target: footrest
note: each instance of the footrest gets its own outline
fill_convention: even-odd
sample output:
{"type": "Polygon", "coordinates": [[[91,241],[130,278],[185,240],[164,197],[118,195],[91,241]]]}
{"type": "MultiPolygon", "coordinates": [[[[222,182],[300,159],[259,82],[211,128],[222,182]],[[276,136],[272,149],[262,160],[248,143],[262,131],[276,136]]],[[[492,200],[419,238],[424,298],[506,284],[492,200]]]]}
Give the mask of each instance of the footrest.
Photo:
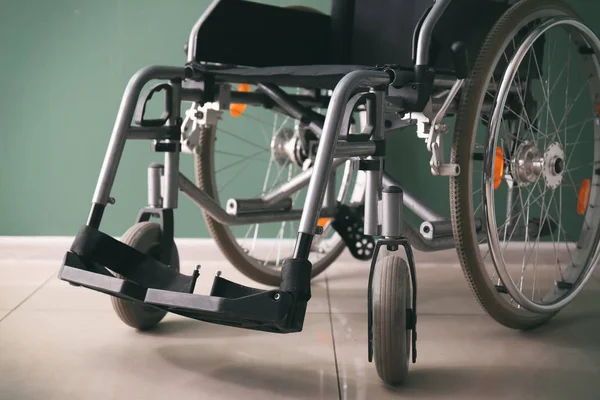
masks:
{"type": "Polygon", "coordinates": [[[310,263],[306,260],[287,260],[282,267],[282,283],[280,289],[266,291],[237,284],[219,276],[215,277],[210,295],[193,294],[197,273],[190,277],[172,270],[167,272],[168,267],[157,261],[147,259],[131,247],[123,248],[124,244],[113,243],[100,232],[91,232],[87,231],[88,240],[82,239],[77,246],[67,253],[59,273],[59,279],[110,295],[145,304],[190,318],[223,325],[276,333],[285,333],[298,332],[302,330],[308,300],[310,299],[310,263]],[[105,251],[118,247],[125,257],[119,259],[106,256],[105,251]],[[95,239],[97,246],[91,246],[89,236],[95,239]],[[115,276],[112,271],[117,271],[124,279],[115,276]],[[94,251],[78,252],[77,248],[94,251]],[[137,262],[129,265],[128,260],[137,262]],[[143,277],[141,282],[137,277],[143,277]]]}
{"type": "Polygon", "coordinates": [[[99,268],[95,263],[89,261],[87,262],[77,255],[69,251],[64,258],[63,265],[59,272],[59,279],[66,281],[74,285],[84,287],[101,292],[130,300],[143,302],[147,289],[133,282],[115,277],[103,268],[99,268]]]}
{"type": "Polygon", "coordinates": [[[144,302],[167,310],[173,313],[208,322],[249,329],[279,333],[301,332],[306,308],[306,301],[300,301],[292,294],[278,290],[264,291],[239,285],[217,276],[213,284],[213,289],[210,296],[153,289],[148,289],[144,302]]]}

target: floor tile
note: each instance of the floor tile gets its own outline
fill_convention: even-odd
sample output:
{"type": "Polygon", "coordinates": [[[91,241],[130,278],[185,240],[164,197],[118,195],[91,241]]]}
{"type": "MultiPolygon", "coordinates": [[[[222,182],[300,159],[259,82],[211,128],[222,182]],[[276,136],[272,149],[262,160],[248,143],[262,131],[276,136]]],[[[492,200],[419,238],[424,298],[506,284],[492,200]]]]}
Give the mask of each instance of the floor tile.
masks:
{"type": "Polygon", "coordinates": [[[22,285],[14,286],[4,285],[0,285],[0,310],[4,310],[9,311],[13,309],[23,302],[29,296],[38,289],[38,285],[22,285]]]}
{"type": "Polygon", "coordinates": [[[46,258],[34,259],[30,259],[26,258],[22,255],[20,259],[14,258],[9,258],[10,254],[2,253],[0,260],[0,310],[12,310],[38,289],[56,274],[60,265],[60,261],[46,258]]]}
{"type": "Polygon", "coordinates": [[[366,314],[333,314],[334,333],[343,399],[394,399],[403,398],[452,399],[562,399],[570,398],[585,399],[596,399],[600,390],[600,343],[597,339],[597,333],[600,328],[600,312],[597,307],[594,313],[575,317],[566,312],[536,332],[523,333],[510,330],[499,325],[486,316],[472,315],[449,316],[445,315],[423,315],[419,317],[418,334],[418,358],[416,364],[411,364],[408,380],[405,386],[394,388],[387,387],[379,380],[374,364],[369,364],[367,358],[366,314]]]}
{"type": "MultiPolygon", "coordinates": [[[[480,306],[469,287],[459,264],[443,264],[439,266],[428,263],[417,264],[417,287],[419,314],[485,315],[485,311],[480,306]]],[[[329,289],[332,313],[367,313],[367,290],[369,270],[369,266],[362,263],[349,262],[347,263],[337,263],[326,271],[329,289]]],[[[600,289],[600,282],[592,279],[588,281],[588,287],[600,289]]],[[[554,273],[549,268],[542,270],[544,274],[554,273]]],[[[546,279],[545,284],[552,282],[546,279]]]]}
{"type": "MultiPolygon", "coordinates": [[[[484,312],[476,301],[469,288],[460,267],[456,265],[445,265],[440,267],[426,266],[417,268],[418,302],[420,313],[429,314],[449,313],[462,314],[483,314],[484,312]]],[[[337,265],[326,272],[329,286],[332,312],[353,313],[367,313],[367,290],[369,270],[369,266],[356,263],[348,263],[344,265],[337,265]]]]}
{"type": "Polygon", "coordinates": [[[72,399],[103,400],[130,398],[150,400],[170,398],[253,399],[337,399],[338,393],[329,315],[311,314],[307,316],[304,331],[298,334],[280,335],[248,331],[189,320],[170,315],[154,333],[139,333],[118,322],[112,313],[97,311],[67,311],[63,312],[27,311],[19,309],[6,318],[0,325],[0,400],[72,399]]]}

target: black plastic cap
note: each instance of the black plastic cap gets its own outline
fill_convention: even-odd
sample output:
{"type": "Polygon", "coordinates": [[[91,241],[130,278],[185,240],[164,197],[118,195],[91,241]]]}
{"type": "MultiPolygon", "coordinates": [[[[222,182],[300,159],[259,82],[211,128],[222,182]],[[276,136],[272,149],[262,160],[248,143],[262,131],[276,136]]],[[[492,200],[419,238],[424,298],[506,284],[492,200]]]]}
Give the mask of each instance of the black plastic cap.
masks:
{"type": "Polygon", "coordinates": [[[455,70],[455,74],[458,79],[466,79],[468,75],[468,57],[466,47],[463,42],[457,41],[451,45],[452,58],[455,70]]]}

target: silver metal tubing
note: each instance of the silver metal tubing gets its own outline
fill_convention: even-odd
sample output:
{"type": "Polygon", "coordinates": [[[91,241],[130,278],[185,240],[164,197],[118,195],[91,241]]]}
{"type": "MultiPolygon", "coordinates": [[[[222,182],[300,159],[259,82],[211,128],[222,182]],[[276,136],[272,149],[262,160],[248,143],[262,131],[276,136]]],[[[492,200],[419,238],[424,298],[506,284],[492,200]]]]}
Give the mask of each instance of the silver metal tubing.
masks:
{"type": "Polygon", "coordinates": [[[368,170],[366,174],[365,202],[364,207],[364,234],[366,235],[375,236],[379,234],[378,207],[379,194],[381,193],[380,178],[380,171],[376,170],[377,171],[368,170]]]}
{"type": "Polygon", "coordinates": [[[403,214],[402,210],[403,206],[402,191],[399,187],[391,186],[383,189],[382,194],[382,226],[381,235],[390,238],[396,238],[402,236],[402,228],[403,214]]]}
{"type": "Polygon", "coordinates": [[[164,138],[168,135],[169,131],[169,127],[164,126],[158,127],[149,127],[131,126],[128,130],[127,135],[127,139],[134,140],[159,140],[164,138]]]}
{"type": "Polygon", "coordinates": [[[374,117],[375,121],[371,121],[370,124],[372,124],[374,128],[373,136],[373,140],[383,140],[385,137],[385,132],[384,128],[385,122],[385,102],[386,94],[379,91],[375,93],[375,98],[374,105],[372,101],[371,103],[375,108],[374,117]]]}
{"type": "Polygon", "coordinates": [[[260,198],[251,198],[249,199],[229,199],[227,203],[226,210],[229,215],[240,215],[259,212],[270,211],[287,211],[291,209],[293,205],[292,198],[286,198],[276,203],[268,204],[260,198]]]}
{"type": "Polygon", "coordinates": [[[177,151],[175,152],[166,152],[164,158],[165,158],[164,195],[164,208],[170,209],[174,209],[178,207],[178,186],[180,153],[177,151]]]}
{"type": "Polygon", "coordinates": [[[308,128],[319,136],[322,134],[322,115],[308,109],[306,109],[301,105],[289,97],[283,90],[276,86],[271,84],[258,84],[258,87],[274,102],[283,110],[295,119],[300,120],[309,120],[308,128]]]}
{"type": "Polygon", "coordinates": [[[428,65],[429,61],[429,55],[433,31],[437,23],[451,1],[452,0],[436,0],[429,13],[425,18],[419,31],[417,44],[416,59],[416,66],[424,65],[428,65]]]}
{"type": "Polygon", "coordinates": [[[376,147],[375,142],[371,141],[361,142],[351,142],[339,141],[336,146],[335,157],[348,157],[367,156],[371,155],[376,152],[376,147]]]}
{"type": "Polygon", "coordinates": [[[188,42],[187,53],[187,62],[191,62],[195,60],[194,59],[196,54],[197,48],[196,49],[197,36],[202,25],[217,6],[222,0],[213,0],[213,1],[193,26],[189,36],[188,42]]]}
{"type": "Polygon", "coordinates": [[[325,209],[334,209],[336,206],[336,191],[337,187],[336,182],[337,184],[336,177],[336,170],[332,168],[329,178],[326,190],[323,207],[325,209]]]}
{"type": "MultiPolygon", "coordinates": [[[[267,204],[273,204],[291,196],[294,193],[307,186],[313,173],[313,167],[292,178],[272,191],[262,196],[261,199],[267,204]]],[[[335,158],[332,164],[332,168],[337,168],[348,160],[347,158],[335,158]]]]}
{"type": "Polygon", "coordinates": [[[448,110],[464,83],[464,79],[458,79],[453,85],[443,103],[440,107],[437,113],[431,123],[432,128],[431,129],[441,122],[448,110]]]}
{"type": "Polygon", "coordinates": [[[451,76],[436,76],[434,80],[434,84],[433,87],[437,89],[438,88],[447,88],[447,89],[451,88],[454,84],[456,80],[456,78],[451,76]]]}
{"type": "Polygon", "coordinates": [[[404,188],[403,189],[401,184],[388,173],[384,171],[383,176],[383,186],[396,186],[402,188],[403,192],[403,201],[405,206],[413,212],[420,218],[423,220],[430,221],[443,220],[445,218],[436,212],[427,205],[418,199],[404,188]]]}
{"type": "Polygon", "coordinates": [[[148,203],[149,207],[157,208],[162,206],[161,182],[164,169],[162,165],[157,163],[152,163],[148,168],[148,203]]]}
{"type": "MultiPolygon", "coordinates": [[[[178,207],[178,185],[179,169],[180,151],[177,147],[176,151],[165,152],[165,176],[164,207],[168,209],[174,209],[178,207]]],[[[171,82],[172,94],[171,115],[169,119],[169,126],[176,126],[180,117],[180,111],[181,102],[180,98],[181,84],[180,82],[171,82]]],[[[179,140],[173,142],[179,143],[179,140]]]]}
{"type": "MultiPolygon", "coordinates": [[[[382,193],[382,172],[383,168],[382,157],[378,156],[371,156],[366,159],[378,167],[375,169],[366,171],[365,207],[364,208],[364,231],[365,235],[375,236],[379,234],[379,202],[382,193]]],[[[367,123],[373,130],[372,140],[380,140],[384,139],[384,129],[385,93],[379,92],[375,92],[375,98],[370,100],[367,104],[367,123]]]]}
{"type": "Polygon", "coordinates": [[[343,124],[342,117],[345,113],[349,97],[358,90],[390,84],[390,76],[385,72],[369,70],[358,70],[348,74],[336,85],[327,112],[323,130],[318,149],[313,170],[314,172],[309,184],[305,206],[299,226],[299,232],[312,235],[315,231],[317,220],[324,196],[328,178],[330,173],[341,127],[343,124]]]}
{"type": "Polygon", "coordinates": [[[429,240],[426,239],[421,235],[416,230],[411,224],[404,220],[403,227],[403,233],[411,246],[417,250],[424,252],[431,252],[455,248],[455,242],[453,236],[447,236],[429,240]]]}
{"type": "MultiPolygon", "coordinates": [[[[220,223],[229,226],[276,222],[293,221],[299,220],[303,214],[303,210],[277,211],[268,211],[261,213],[255,213],[239,216],[230,215],[213,199],[182,174],[180,172],[178,181],[180,190],[185,194],[204,211],[208,213],[211,217],[220,223]]],[[[323,210],[320,217],[334,217],[337,210],[323,210]]]]}
{"type": "Polygon", "coordinates": [[[93,198],[93,202],[104,206],[107,204],[118,167],[124,148],[129,128],[141,90],[146,83],[153,79],[181,79],[185,78],[185,72],[184,68],[177,67],[157,66],[150,66],[139,70],[130,80],[124,92],[105,157],[103,163],[93,198]]]}
{"type": "Polygon", "coordinates": [[[429,240],[441,237],[453,235],[452,225],[451,221],[447,220],[441,220],[437,221],[425,221],[421,224],[420,229],[420,233],[424,238],[429,240]]]}

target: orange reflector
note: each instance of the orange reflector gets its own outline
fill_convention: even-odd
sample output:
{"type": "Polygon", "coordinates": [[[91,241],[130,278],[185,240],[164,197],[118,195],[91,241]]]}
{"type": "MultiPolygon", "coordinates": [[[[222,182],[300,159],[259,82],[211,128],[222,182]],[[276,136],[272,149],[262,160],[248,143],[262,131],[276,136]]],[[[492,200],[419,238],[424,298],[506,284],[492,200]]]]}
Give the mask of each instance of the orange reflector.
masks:
{"type": "Polygon", "coordinates": [[[596,111],[597,117],[600,118],[600,103],[597,103],[595,107],[596,111]]]}
{"type": "Polygon", "coordinates": [[[493,176],[494,182],[494,189],[498,189],[502,181],[503,176],[504,172],[504,155],[503,151],[500,147],[496,147],[496,151],[494,163],[494,172],[493,176]]]}
{"type": "Polygon", "coordinates": [[[320,227],[323,227],[332,219],[328,218],[319,218],[318,220],[318,224],[316,224],[320,227]]]}
{"type": "MultiPolygon", "coordinates": [[[[234,103],[233,102],[230,106],[230,114],[234,117],[238,117],[242,115],[245,110],[247,106],[246,104],[234,103]]],[[[250,92],[251,90],[250,85],[246,84],[240,84],[237,89],[237,91],[242,92],[250,92]]]]}
{"type": "Polygon", "coordinates": [[[579,215],[583,215],[587,209],[589,198],[591,187],[591,183],[590,179],[585,178],[582,182],[579,190],[577,208],[577,212],[579,215]]]}

